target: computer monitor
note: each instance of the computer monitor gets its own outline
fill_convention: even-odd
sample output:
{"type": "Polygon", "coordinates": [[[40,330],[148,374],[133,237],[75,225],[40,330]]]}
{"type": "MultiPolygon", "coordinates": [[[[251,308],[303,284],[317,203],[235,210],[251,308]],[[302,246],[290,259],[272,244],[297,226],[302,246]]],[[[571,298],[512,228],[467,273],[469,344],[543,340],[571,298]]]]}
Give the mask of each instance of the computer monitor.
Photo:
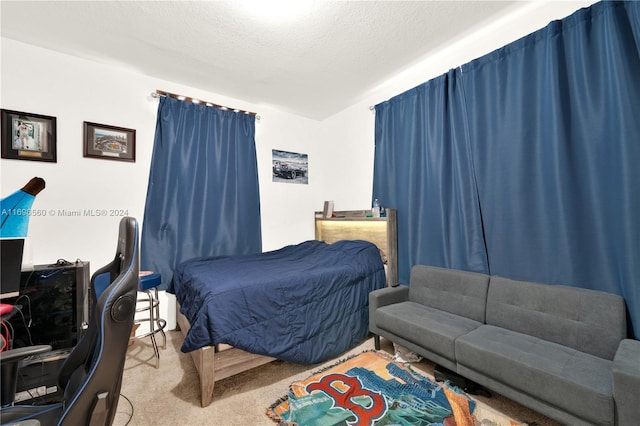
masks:
{"type": "Polygon", "coordinates": [[[24,245],[24,238],[2,238],[0,241],[0,256],[1,260],[0,267],[0,298],[5,298],[14,297],[19,295],[21,277],[22,261],[24,245]]]}

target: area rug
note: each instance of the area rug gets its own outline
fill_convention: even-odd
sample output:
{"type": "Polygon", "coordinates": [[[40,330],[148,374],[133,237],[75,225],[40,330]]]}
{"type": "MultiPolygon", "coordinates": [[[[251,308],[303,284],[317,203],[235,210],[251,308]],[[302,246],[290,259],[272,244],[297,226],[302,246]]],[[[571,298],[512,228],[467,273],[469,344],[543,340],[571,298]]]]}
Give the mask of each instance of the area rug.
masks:
{"type": "Polygon", "coordinates": [[[434,382],[407,365],[395,363],[387,353],[376,351],[368,351],[347,359],[308,378],[291,384],[288,395],[275,402],[267,411],[267,415],[280,425],[323,426],[341,425],[345,426],[388,425],[426,426],[431,425],[458,426],[491,425],[512,426],[523,424],[507,418],[485,406],[481,407],[465,393],[447,383],[441,384],[434,382]]]}

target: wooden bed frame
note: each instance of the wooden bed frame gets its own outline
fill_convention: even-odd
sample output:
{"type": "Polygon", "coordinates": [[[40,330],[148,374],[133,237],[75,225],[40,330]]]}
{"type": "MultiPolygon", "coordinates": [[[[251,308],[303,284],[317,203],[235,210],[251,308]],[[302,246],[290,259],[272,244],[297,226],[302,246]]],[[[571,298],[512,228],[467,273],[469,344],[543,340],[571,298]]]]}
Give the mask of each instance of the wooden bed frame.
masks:
{"type": "MultiPolygon", "coordinates": [[[[387,280],[387,286],[397,284],[397,218],[395,209],[386,209],[387,215],[382,218],[367,218],[366,214],[370,212],[364,210],[354,211],[339,211],[333,212],[334,218],[322,218],[322,212],[315,212],[315,239],[331,243],[341,240],[363,240],[372,242],[380,249],[385,265],[387,280]]],[[[202,407],[208,406],[212,401],[214,386],[217,381],[270,362],[276,358],[253,354],[227,345],[209,346],[190,352],[199,375],[202,407]]],[[[178,303],[177,310],[177,323],[185,338],[190,326],[189,322],[185,316],[180,313],[180,307],[178,303]]]]}

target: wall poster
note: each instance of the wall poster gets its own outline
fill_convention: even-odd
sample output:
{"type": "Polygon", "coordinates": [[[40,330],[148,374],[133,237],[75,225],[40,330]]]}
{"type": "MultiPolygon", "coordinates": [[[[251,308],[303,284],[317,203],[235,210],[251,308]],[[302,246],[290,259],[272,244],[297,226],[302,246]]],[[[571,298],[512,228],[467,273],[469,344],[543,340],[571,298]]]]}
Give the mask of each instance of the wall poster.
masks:
{"type": "Polygon", "coordinates": [[[277,150],[273,149],[272,152],[273,182],[289,183],[308,184],[308,155],[297,153],[277,150]]]}

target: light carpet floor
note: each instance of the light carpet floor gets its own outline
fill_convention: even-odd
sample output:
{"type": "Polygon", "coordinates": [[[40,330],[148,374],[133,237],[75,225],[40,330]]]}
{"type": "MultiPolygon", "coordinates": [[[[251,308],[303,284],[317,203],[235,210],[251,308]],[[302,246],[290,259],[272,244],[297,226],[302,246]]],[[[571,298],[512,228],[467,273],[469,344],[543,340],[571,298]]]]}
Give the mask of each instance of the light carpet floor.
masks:
{"type": "MultiPolygon", "coordinates": [[[[167,349],[160,349],[160,367],[156,369],[150,337],[139,340],[129,347],[124,373],[120,399],[114,425],[155,426],[165,425],[272,426],[276,424],[265,415],[266,409],[279,398],[287,394],[289,385],[294,381],[304,379],[325,366],[334,364],[343,357],[373,349],[373,338],[368,339],[355,348],[336,359],[322,364],[304,365],[276,361],[216,382],[212,404],[204,408],[200,407],[199,381],[196,370],[190,355],[180,352],[182,337],[180,331],[167,331],[167,349]]],[[[471,396],[477,401],[518,421],[539,426],[560,426],[556,422],[496,394],[491,397],[471,396]]],[[[433,364],[427,361],[411,364],[429,377],[433,377],[433,364]]],[[[382,350],[392,354],[394,350],[391,342],[382,338],[382,350]]]]}

